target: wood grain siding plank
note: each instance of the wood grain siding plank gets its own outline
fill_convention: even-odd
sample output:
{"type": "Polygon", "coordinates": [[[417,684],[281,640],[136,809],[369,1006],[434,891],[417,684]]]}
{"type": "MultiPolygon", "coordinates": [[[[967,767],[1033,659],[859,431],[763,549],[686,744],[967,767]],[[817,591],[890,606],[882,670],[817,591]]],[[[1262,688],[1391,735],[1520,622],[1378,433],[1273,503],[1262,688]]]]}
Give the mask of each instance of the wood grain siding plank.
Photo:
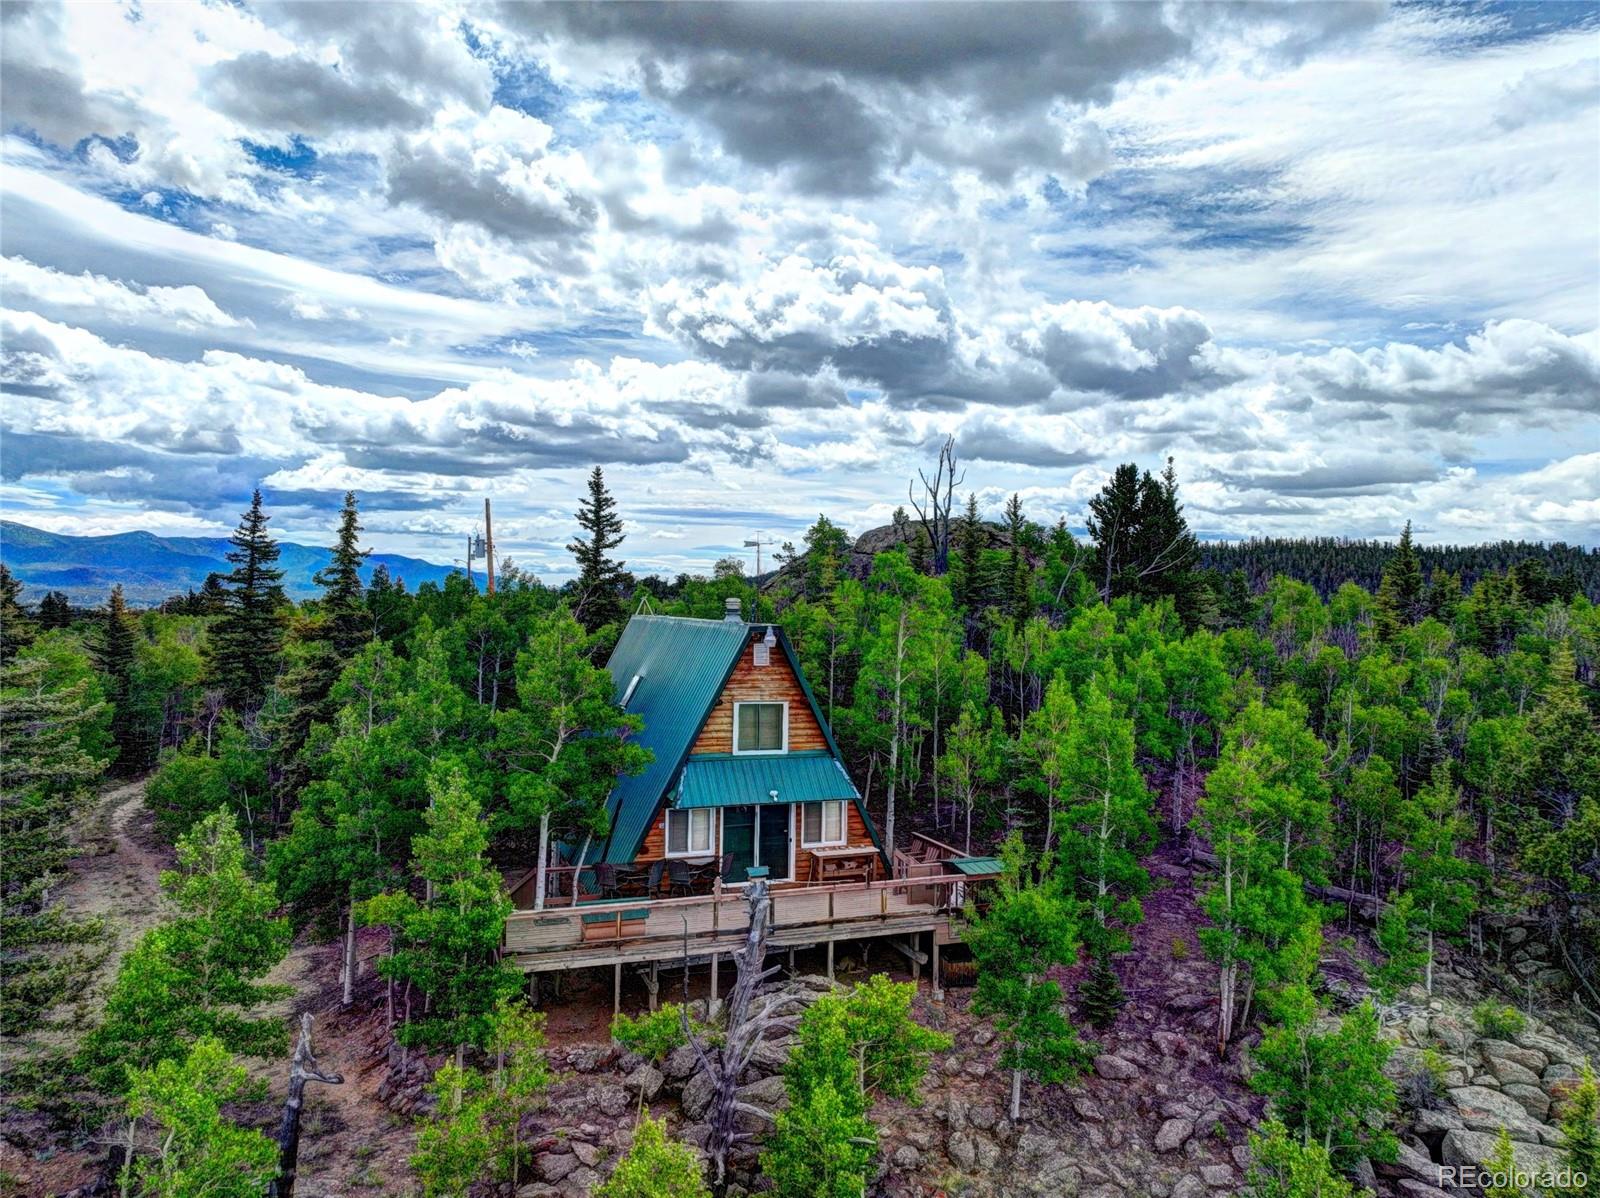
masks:
{"type": "Polygon", "coordinates": [[[733,706],[735,702],[766,701],[786,702],[789,706],[789,751],[825,750],[828,746],[820,725],[810,710],[796,673],[782,653],[775,653],[768,666],[758,667],[754,664],[754,632],[733,673],[691,748],[691,753],[731,753],[733,749],[733,706]]]}

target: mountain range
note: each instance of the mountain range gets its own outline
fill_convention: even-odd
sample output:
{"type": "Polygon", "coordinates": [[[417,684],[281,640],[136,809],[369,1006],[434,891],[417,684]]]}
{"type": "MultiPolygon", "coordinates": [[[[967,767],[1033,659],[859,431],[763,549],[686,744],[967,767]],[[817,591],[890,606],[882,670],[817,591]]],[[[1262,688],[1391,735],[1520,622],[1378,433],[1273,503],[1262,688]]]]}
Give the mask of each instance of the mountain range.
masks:
{"type": "MultiPolygon", "coordinates": [[[[173,595],[201,587],[209,573],[231,571],[225,556],[230,546],[226,537],[163,537],[142,531],[95,536],[77,536],[50,532],[9,521],[0,521],[0,559],[24,586],[23,601],[35,604],[47,591],[63,591],[74,605],[99,606],[113,585],[120,583],[131,606],[151,606],[173,595]]],[[[313,576],[327,564],[332,552],[326,547],[280,542],[279,566],[284,572],[283,585],[290,598],[303,599],[319,593],[313,576]]],[[[371,553],[362,570],[363,580],[370,580],[372,570],[380,563],[412,590],[427,582],[441,583],[456,568],[398,554],[371,553]]]]}

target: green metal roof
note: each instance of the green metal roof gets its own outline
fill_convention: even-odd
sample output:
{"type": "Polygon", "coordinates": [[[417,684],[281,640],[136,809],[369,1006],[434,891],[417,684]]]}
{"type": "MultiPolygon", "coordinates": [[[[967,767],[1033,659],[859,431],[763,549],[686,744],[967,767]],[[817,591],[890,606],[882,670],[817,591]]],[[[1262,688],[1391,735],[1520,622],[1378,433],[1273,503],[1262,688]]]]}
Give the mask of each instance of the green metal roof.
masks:
{"type": "Polygon", "coordinates": [[[619,779],[608,800],[612,829],[601,859],[611,862],[631,861],[707,715],[737,663],[751,630],[745,623],[656,616],[634,616],[627,624],[607,664],[620,702],[636,675],[639,679],[625,709],[643,719],[644,728],[636,740],[654,752],[654,761],[638,775],[619,779]]]}
{"type": "Polygon", "coordinates": [[[965,857],[949,859],[949,864],[961,873],[974,876],[996,875],[1003,872],[1004,866],[1002,861],[995,857],[965,857]]]}
{"type": "Polygon", "coordinates": [[[808,752],[769,756],[696,756],[687,760],[673,805],[679,808],[723,807],[774,802],[789,803],[856,799],[859,795],[839,762],[828,752],[808,752]]]}

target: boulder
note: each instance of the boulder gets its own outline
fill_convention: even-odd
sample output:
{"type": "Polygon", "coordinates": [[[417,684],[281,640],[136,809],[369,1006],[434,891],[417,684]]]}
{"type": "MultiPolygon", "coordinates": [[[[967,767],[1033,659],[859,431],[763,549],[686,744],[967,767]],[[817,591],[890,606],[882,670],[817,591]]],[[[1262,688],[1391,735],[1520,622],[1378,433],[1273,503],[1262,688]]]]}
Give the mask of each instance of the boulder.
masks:
{"type": "Polygon", "coordinates": [[[1527,1047],[1497,1039],[1486,1039],[1478,1042],[1478,1049],[1484,1060],[1492,1066],[1495,1060],[1511,1061],[1536,1074],[1549,1064],[1547,1054],[1536,1048],[1527,1047]]]}
{"type": "Polygon", "coordinates": [[[1502,1087],[1513,1085],[1522,1085],[1537,1086],[1540,1079],[1539,1073],[1518,1062],[1498,1057],[1490,1057],[1488,1061],[1489,1070],[1502,1087]]]}
{"type": "Polygon", "coordinates": [[[960,1169],[969,1170],[973,1167],[977,1157],[976,1145],[972,1136],[963,1131],[957,1131],[950,1136],[946,1146],[947,1153],[953,1163],[960,1169]]]}
{"type": "Polygon", "coordinates": [[[1411,1178],[1430,1183],[1437,1180],[1437,1167],[1432,1158],[1403,1141],[1399,1144],[1395,1161],[1377,1163],[1375,1168],[1378,1175],[1391,1179],[1411,1178]]]}
{"type": "Polygon", "coordinates": [[[1235,1175],[1233,1169],[1226,1165],[1220,1164],[1203,1166],[1200,1171],[1201,1176],[1207,1185],[1213,1188],[1224,1188],[1231,1187],[1235,1181],[1235,1175]]]}
{"type": "Polygon", "coordinates": [[[783,1077],[773,1076],[739,1087],[736,1093],[737,1100],[768,1111],[780,1109],[787,1105],[787,1094],[783,1077]]]}
{"type": "Polygon", "coordinates": [[[1503,1093],[1521,1103],[1529,1116],[1536,1121],[1542,1122],[1548,1117],[1551,1104],[1550,1096],[1536,1084],[1509,1084],[1504,1087],[1503,1093]]]}
{"type": "Polygon", "coordinates": [[[702,1071],[694,1075],[684,1087],[681,1103],[683,1114],[687,1119],[697,1122],[703,1118],[708,1110],[712,1099],[715,1085],[712,1075],[709,1071],[702,1071]]]}
{"type": "Polygon", "coordinates": [[[665,1082],[663,1073],[648,1062],[640,1064],[622,1083],[627,1091],[640,1097],[646,1103],[653,1101],[660,1092],[665,1082]]]}
{"type": "MultiPolygon", "coordinates": [[[[1487,1163],[1495,1152],[1498,1136],[1488,1132],[1459,1130],[1446,1133],[1442,1154],[1442,1164],[1454,1166],[1471,1165],[1481,1166],[1487,1163]]],[[[1522,1142],[1513,1144],[1513,1154],[1518,1167],[1535,1173],[1561,1168],[1562,1155],[1557,1149],[1542,1145],[1522,1142]]]]}
{"type": "Polygon", "coordinates": [[[1112,1054],[1101,1054],[1094,1059],[1095,1070],[1100,1076],[1109,1080],[1128,1081],[1139,1077],[1139,1070],[1135,1065],[1122,1057],[1112,1054]]]}
{"type": "Polygon", "coordinates": [[[1513,1140],[1539,1143],[1539,1125],[1532,1120],[1520,1102],[1498,1091],[1479,1086],[1455,1087],[1449,1091],[1466,1130],[1493,1133],[1505,1126],[1513,1140]]]}
{"type": "Polygon", "coordinates": [[[700,1066],[699,1057],[693,1045],[685,1044],[673,1050],[666,1058],[661,1067],[666,1078],[671,1081],[680,1083],[690,1078],[700,1066]]]}
{"type": "Polygon", "coordinates": [[[1208,1188],[1202,1177],[1197,1174],[1187,1174],[1174,1184],[1171,1191],[1171,1198],[1207,1198],[1208,1188]]]}
{"type": "Polygon", "coordinates": [[[921,1153],[913,1146],[905,1143],[895,1150],[891,1159],[896,1168],[905,1171],[915,1170],[921,1163],[921,1153]]]}
{"type": "Polygon", "coordinates": [[[1397,1191],[1404,1198],[1452,1198],[1447,1192],[1427,1183],[1411,1179],[1404,1179],[1397,1183],[1397,1191]]]}
{"type": "Polygon", "coordinates": [[[1167,1153],[1176,1151],[1188,1141],[1194,1130],[1194,1122],[1181,1118],[1169,1118],[1163,1122],[1155,1136],[1154,1145],[1158,1152],[1167,1153]]]}
{"type": "Polygon", "coordinates": [[[1092,1099],[1085,1096],[1080,1096],[1072,1099],[1071,1104],[1075,1112],[1082,1121],[1097,1123],[1103,1122],[1104,1116],[1099,1106],[1092,1099]]]}
{"type": "Polygon", "coordinates": [[[549,1152],[536,1155],[533,1166],[546,1182],[560,1182],[580,1166],[576,1156],[569,1152],[549,1152]]]}
{"type": "Polygon", "coordinates": [[[583,1166],[594,1167],[598,1165],[601,1155],[600,1149],[594,1145],[581,1141],[574,1141],[569,1144],[573,1154],[583,1166]]]}
{"type": "Polygon", "coordinates": [[[619,1086],[609,1085],[598,1088],[594,1095],[595,1106],[606,1116],[614,1118],[619,1117],[629,1110],[634,1104],[627,1091],[619,1086]]]}
{"type": "Polygon", "coordinates": [[[1036,1193],[1056,1195],[1071,1195],[1076,1193],[1080,1179],[1079,1170],[1071,1157],[1062,1150],[1061,1142],[1054,1137],[1028,1132],[1018,1139],[1014,1152],[1013,1165],[1020,1176],[1025,1176],[1036,1193]]]}
{"type": "Polygon", "coordinates": [[[1464,1055],[1469,1052],[1474,1039],[1473,1032],[1460,1020],[1445,1014],[1437,1014],[1430,1019],[1430,1031],[1432,1036],[1454,1054],[1464,1055]]]}

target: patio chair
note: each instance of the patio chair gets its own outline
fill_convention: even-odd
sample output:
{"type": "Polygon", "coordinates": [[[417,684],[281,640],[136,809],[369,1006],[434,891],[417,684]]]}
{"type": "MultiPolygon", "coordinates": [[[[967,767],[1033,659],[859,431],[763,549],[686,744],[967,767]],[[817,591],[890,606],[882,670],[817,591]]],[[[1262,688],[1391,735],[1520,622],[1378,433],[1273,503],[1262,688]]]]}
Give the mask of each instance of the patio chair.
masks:
{"type": "Polygon", "coordinates": [[[668,860],[667,869],[669,884],[669,894],[675,897],[686,897],[693,893],[694,876],[689,862],[681,859],[668,860]]]}
{"type": "Polygon", "coordinates": [[[646,897],[653,898],[660,889],[665,868],[667,863],[665,859],[659,859],[651,864],[646,885],[646,897]]]}
{"type": "Polygon", "coordinates": [[[616,865],[608,863],[599,863],[594,866],[593,870],[594,878],[602,898],[612,898],[617,897],[619,890],[619,872],[616,865]]]}
{"type": "Polygon", "coordinates": [[[735,853],[731,852],[724,852],[718,864],[718,875],[725,881],[742,881],[731,876],[734,866],[735,853]]]}

